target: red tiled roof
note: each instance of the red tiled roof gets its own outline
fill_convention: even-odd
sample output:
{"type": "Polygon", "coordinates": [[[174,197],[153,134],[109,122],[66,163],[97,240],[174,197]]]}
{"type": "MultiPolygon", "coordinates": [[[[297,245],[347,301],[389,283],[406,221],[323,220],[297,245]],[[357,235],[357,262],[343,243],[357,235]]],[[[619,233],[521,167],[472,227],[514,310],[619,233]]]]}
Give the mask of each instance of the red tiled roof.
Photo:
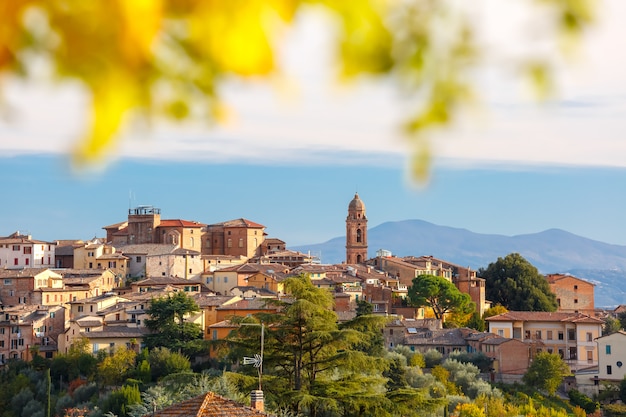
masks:
{"type": "Polygon", "coordinates": [[[214,224],[216,225],[220,225],[226,227],[237,227],[260,228],[265,228],[265,226],[260,224],[243,218],[238,218],[240,219],[236,219],[227,221],[220,223],[214,224]]]}
{"type": "Polygon", "coordinates": [[[159,222],[159,227],[195,227],[197,228],[201,227],[206,226],[205,224],[194,221],[190,221],[178,219],[167,219],[165,220],[161,220],[160,224],[159,222]]]}
{"type": "Polygon", "coordinates": [[[168,407],[154,413],[147,414],[146,417],[150,416],[161,417],[252,417],[268,416],[268,414],[240,404],[222,397],[212,392],[207,393],[168,407]]]}
{"type": "Polygon", "coordinates": [[[591,323],[604,324],[602,320],[580,313],[552,312],[541,312],[519,311],[509,311],[509,312],[487,318],[486,321],[527,321],[560,322],[591,323]]]}

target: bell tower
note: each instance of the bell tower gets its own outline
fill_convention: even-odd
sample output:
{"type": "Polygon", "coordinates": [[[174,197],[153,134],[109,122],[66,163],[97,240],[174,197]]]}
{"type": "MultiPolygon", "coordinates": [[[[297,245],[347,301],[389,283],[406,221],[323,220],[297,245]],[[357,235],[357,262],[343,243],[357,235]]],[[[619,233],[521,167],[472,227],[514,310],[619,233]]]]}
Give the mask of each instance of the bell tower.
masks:
{"type": "Polygon", "coordinates": [[[364,263],[367,259],[367,222],[365,206],[357,192],[349,204],[348,211],[348,215],[346,221],[346,264],[355,264],[364,263]]]}

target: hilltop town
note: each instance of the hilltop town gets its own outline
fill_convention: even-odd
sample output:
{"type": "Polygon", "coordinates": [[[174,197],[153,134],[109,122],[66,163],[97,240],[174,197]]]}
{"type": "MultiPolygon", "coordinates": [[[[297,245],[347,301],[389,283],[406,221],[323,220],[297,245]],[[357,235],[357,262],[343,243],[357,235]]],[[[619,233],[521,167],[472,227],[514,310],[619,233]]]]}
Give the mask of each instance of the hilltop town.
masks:
{"type": "Polygon", "coordinates": [[[315,287],[328,290],[334,298],[334,310],[340,322],[348,321],[356,317],[359,301],[371,304],[371,314],[388,318],[382,333],[386,349],[404,346],[414,352],[437,351],[444,356],[457,352],[482,352],[491,360],[487,378],[497,382],[519,382],[539,352],[557,353],[574,373],[568,384],[589,395],[597,395],[602,382],[620,382],[626,373],[618,359],[626,350],[626,333],[619,332],[602,336],[605,317],[616,312],[598,311],[594,305],[594,285],[577,277],[559,274],[547,275],[546,279],[558,302],[557,312],[529,311],[510,311],[487,318],[488,329],[481,331],[467,327],[449,327],[425,308],[407,304],[407,294],[415,278],[425,274],[440,277],[450,282],[462,293],[469,295],[479,318],[493,305],[485,296],[485,279],[477,277],[477,271],[430,256],[397,257],[382,249],[372,257],[368,250],[366,206],[357,193],[347,206],[345,263],[326,266],[309,254],[289,250],[285,241],[267,235],[264,225],[242,218],[211,224],[179,219],[161,219],[161,210],[150,205],[129,209],[126,220],[102,227],[107,236],[85,240],[40,241],[18,232],[0,239],[0,363],[5,364],[12,359],[31,360],[36,356],[51,359],[60,354],[67,354],[78,340],[87,340],[89,352],[112,351],[119,346],[140,349],[149,330],[145,325],[151,300],[172,292],[183,292],[194,299],[201,310],[184,318],[199,325],[205,340],[222,340],[238,326],[231,318],[277,310],[269,301],[289,297],[283,284],[287,278],[306,274],[315,287]]]}

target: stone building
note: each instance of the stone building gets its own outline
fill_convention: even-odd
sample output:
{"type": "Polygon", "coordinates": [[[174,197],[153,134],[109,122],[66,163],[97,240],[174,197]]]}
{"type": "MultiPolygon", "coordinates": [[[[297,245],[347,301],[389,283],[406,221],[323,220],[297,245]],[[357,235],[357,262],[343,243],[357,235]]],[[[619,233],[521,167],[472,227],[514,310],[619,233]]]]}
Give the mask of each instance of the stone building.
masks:
{"type": "Polygon", "coordinates": [[[365,262],[368,258],[367,227],[367,221],[365,205],[357,193],[349,204],[348,211],[348,215],[346,219],[346,264],[360,264],[365,262]]]}

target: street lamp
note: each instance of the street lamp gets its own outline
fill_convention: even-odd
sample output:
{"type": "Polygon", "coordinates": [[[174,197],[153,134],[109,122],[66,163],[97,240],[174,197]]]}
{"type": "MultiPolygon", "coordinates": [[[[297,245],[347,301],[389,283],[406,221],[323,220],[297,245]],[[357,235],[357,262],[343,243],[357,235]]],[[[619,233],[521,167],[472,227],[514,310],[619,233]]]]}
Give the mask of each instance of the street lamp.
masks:
{"type": "Polygon", "coordinates": [[[263,362],[264,340],[264,323],[259,324],[255,323],[240,323],[241,326],[260,326],[261,328],[260,351],[260,355],[255,353],[254,357],[244,357],[243,362],[244,365],[249,365],[251,364],[258,369],[259,383],[259,391],[262,391],[262,382],[263,362]]]}

